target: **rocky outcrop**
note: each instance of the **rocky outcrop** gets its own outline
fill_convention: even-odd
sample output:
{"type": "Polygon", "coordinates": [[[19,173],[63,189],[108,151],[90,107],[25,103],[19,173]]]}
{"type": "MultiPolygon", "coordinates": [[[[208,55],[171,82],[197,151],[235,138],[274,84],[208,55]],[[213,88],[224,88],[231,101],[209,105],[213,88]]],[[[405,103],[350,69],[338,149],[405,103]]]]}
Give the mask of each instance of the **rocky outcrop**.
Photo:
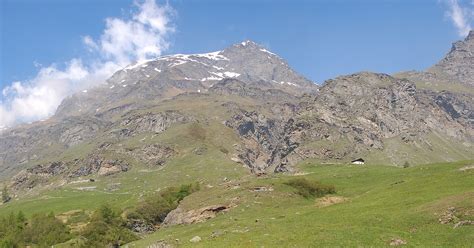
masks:
{"type": "MultiPolygon", "coordinates": [[[[449,53],[439,62],[427,71],[437,74],[443,74],[448,76],[454,80],[452,81],[457,81],[463,83],[467,85],[474,86],[474,31],[470,31],[468,35],[464,40],[453,43],[452,47],[449,53]]],[[[444,75],[440,75],[437,77],[441,77],[444,75]]]]}
{"type": "Polygon", "coordinates": [[[456,101],[452,94],[445,93],[435,96],[431,92],[418,91],[414,83],[404,79],[397,79],[385,74],[359,73],[330,80],[321,88],[320,93],[315,97],[313,102],[307,103],[298,114],[309,118],[312,127],[319,127],[318,132],[311,132],[316,140],[325,135],[329,139],[333,134],[319,131],[323,130],[330,132],[330,127],[337,130],[337,134],[341,134],[351,143],[355,145],[354,150],[375,149],[382,149],[384,145],[384,140],[395,137],[401,137],[405,142],[409,142],[433,131],[439,132],[461,140],[473,138],[473,126],[468,124],[468,119],[471,111],[464,101],[456,101]]]}
{"type": "Polygon", "coordinates": [[[445,91],[440,92],[440,93],[433,95],[434,100],[436,104],[454,120],[461,123],[464,127],[474,126],[474,101],[472,95],[468,94],[456,93],[445,91]]]}
{"type": "Polygon", "coordinates": [[[129,170],[130,166],[127,162],[123,160],[113,159],[105,159],[104,157],[97,155],[92,155],[85,159],[76,161],[75,160],[75,164],[81,166],[70,173],[69,172],[69,177],[73,178],[76,177],[87,176],[96,173],[101,176],[106,176],[114,174],[121,172],[125,172],[129,170]]]}
{"type": "Polygon", "coordinates": [[[147,132],[156,133],[160,133],[164,131],[168,128],[175,123],[185,123],[193,119],[182,114],[177,111],[164,111],[166,112],[158,113],[136,114],[126,118],[120,122],[121,129],[112,131],[114,134],[118,134],[120,138],[121,137],[126,137],[133,136],[138,134],[147,132]]]}
{"type": "Polygon", "coordinates": [[[67,165],[65,163],[61,162],[52,162],[52,163],[41,165],[37,165],[26,170],[29,173],[37,175],[52,176],[58,175],[59,174],[63,172],[67,169],[67,165]]]}
{"type": "Polygon", "coordinates": [[[146,234],[154,232],[156,230],[154,226],[150,224],[143,220],[139,219],[128,219],[126,225],[126,227],[134,232],[141,234],[146,234]]]}
{"type": "Polygon", "coordinates": [[[464,226],[470,225],[474,225],[474,221],[468,218],[472,218],[472,210],[466,209],[457,209],[454,207],[449,207],[449,208],[439,216],[438,220],[440,224],[454,224],[452,228],[458,228],[464,226]]]}
{"type": "Polygon", "coordinates": [[[0,134],[0,177],[11,176],[17,173],[27,165],[31,165],[35,160],[39,161],[54,157],[69,148],[90,140],[94,138],[109,125],[110,122],[87,116],[76,117],[71,117],[65,120],[51,119],[47,121],[24,125],[15,129],[9,130],[0,134]]]}
{"type": "Polygon", "coordinates": [[[116,152],[118,152],[127,155],[140,161],[146,165],[151,166],[163,166],[170,158],[176,154],[176,151],[169,147],[164,145],[154,144],[149,144],[151,145],[146,145],[142,147],[135,148],[121,149],[116,152]]]}
{"type": "Polygon", "coordinates": [[[304,135],[303,126],[296,123],[293,119],[283,120],[278,120],[267,118],[263,115],[256,112],[244,112],[235,116],[230,120],[226,121],[227,126],[235,129],[242,141],[241,147],[238,148],[238,159],[248,167],[252,172],[257,173],[267,171],[269,168],[276,172],[283,172],[292,169],[288,164],[293,162],[288,156],[298,147],[304,135]]]}
{"type": "Polygon", "coordinates": [[[230,78],[226,78],[213,85],[208,92],[211,93],[225,95],[236,95],[244,97],[247,97],[262,101],[295,101],[296,97],[284,91],[279,89],[275,89],[273,83],[262,81],[251,83],[244,83],[238,79],[230,78]]]}
{"type": "Polygon", "coordinates": [[[74,123],[71,125],[66,127],[62,132],[59,137],[59,141],[69,147],[79,144],[92,138],[96,135],[101,127],[100,123],[92,122],[88,120],[80,123],[74,123]]]}
{"type": "Polygon", "coordinates": [[[37,185],[47,181],[51,177],[59,175],[66,171],[68,167],[65,163],[61,162],[54,162],[50,163],[44,164],[39,164],[33,167],[23,170],[16,175],[12,178],[10,188],[11,186],[14,190],[27,189],[31,189],[37,185]]]}
{"type": "Polygon", "coordinates": [[[163,223],[166,226],[178,225],[183,224],[190,224],[202,222],[215,217],[219,213],[225,212],[229,210],[232,206],[222,205],[212,205],[214,206],[209,206],[194,210],[186,211],[179,207],[169,213],[166,217],[163,223]]]}
{"type": "Polygon", "coordinates": [[[65,161],[67,162],[60,161],[43,164],[39,164],[19,172],[11,180],[11,186],[14,190],[31,189],[37,186],[48,182],[49,179],[55,176],[67,175],[71,178],[91,175],[96,174],[100,176],[107,176],[121,172],[125,172],[130,169],[130,165],[125,160],[111,159],[106,159],[99,155],[94,154],[85,159],[78,159],[71,161],[65,161]]]}

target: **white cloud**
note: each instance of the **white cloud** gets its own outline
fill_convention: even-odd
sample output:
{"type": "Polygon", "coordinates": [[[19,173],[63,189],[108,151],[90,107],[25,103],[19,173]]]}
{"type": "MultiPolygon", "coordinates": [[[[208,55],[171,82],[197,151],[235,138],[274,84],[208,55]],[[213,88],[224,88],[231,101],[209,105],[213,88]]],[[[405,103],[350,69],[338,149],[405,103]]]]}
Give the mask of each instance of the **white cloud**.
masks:
{"type": "Polygon", "coordinates": [[[117,18],[106,18],[106,28],[98,41],[94,41],[88,36],[84,37],[84,43],[92,49],[97,49],[106,59],[110,59],[122,65],[128,64],[132,61],[138,61],[159,55],[170,46],[166,39],[168,35],[174,31],[173,27],[170,23],[170,18],[174,13],[172,8],[168,5],[160,6],[156,4],[154,0],[146,0],[140,4],[136,2],[139,11],[133,15],[132,20],[125,20],[117,18]]]}
{"type": "Polygon", "coordinates": [[[459,35],[462,37],[468,36],[467,35],[471,29],[471,24],[473,16],[474,11],[472,7],[473,4],[474,6],[474,2],[471,2],[470,6],[466,6],[468,5],[463,6],[457,1],[459,0],[447,0],[448,7],[448,11],[446,13],[449,18],[450,18],[457,30],[459,35]]]}
{"type": "Polygon", "coordinates": [[[167,39],[174,30],[171,21],[174,11],[169,5],[158,5],[154,0],[134,1],[136,8],[129,19],[111,18],[106,18],[106,27],[97,41],[88,35],[82,37],[83,42],[87,49],[91,52],[93,59],[86,63],[81,58],[75,58],[66,63],[63,69],[54,64],[47,67],[42,67],[33,79],[13,83],[2,90],[4,101],[0,101],[0,128],[17,124],[46,118],[54,114],[57,107],[65,97],[71,94],[94,86],[104,82],[112,73],[134,61],[144,60],[161,55],[169,46],[167,39]]]}

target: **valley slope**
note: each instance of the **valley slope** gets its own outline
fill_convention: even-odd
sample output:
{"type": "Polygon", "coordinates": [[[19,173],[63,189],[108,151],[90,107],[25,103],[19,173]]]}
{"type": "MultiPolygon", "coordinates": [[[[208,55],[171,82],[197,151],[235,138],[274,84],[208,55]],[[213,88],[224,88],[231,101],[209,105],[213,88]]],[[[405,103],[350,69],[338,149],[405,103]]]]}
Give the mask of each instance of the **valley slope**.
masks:
{"type": "MultiPolygon", "coordinates": [[[[293,71],[285,60],[252,41],[245,41],[220,51],[203,54],[165,56],[131,65],[117,72],[102,85],[73,95],[65,99],[50,119],[5,130],[0,135],[0,175],[13,197],[12,201],[0,207],[0,214],[21,209],[28,213],[51,211],[61,213],[76,209],[92,209],[106,203],[122,209],[130,208],[145,196],[169,186],[197,182],[205,189],[185,199],[189,209],[221,202],[228,204],[237,196],[239,206],[252,205],[257,212],[258,197],[253,200],[248,192],[261,183],[277,189],[263,200],[265,216],[277,218],[284,213],[270,209],[278,205],[277,198],[289,205],[293,198],[287,198],[289,189],[281,183],[292,175],[315,173],[314,178],[336,184],[347,197],[357,198],[372,190],[362,182],[354,183],[354,192],[349,189],[350,182],[339,177],[357,178],[367,176],[379,190],[399,177],[404,181],[413,180],[413,186],[426,185],[427,181],[418,181],[414,175],[423,177],[422,168],[426,168],[440,178],[446,169],[441,164],[399,171],[414,165],[452,162],[447,167],[455,171],[474,160],[474,108],[473,73],[474,36],[472,31],[465,40],[455,43],[446,58],[425,72],[404,72],[393,75],[369,72],[363,72],[337,77],[318,85],[293,71]],[[350,160],[364,158],[368,169],[346,168],[350,160]],[[331,164],[315,169],[309,165],[331,164]],[[235,186],[238,193],[229,193],[228,189],[235,186]],[[395,171],[394,177],[384,175],[395,171]],[[218,201],[209,195],[219,196],[218,201]]],[[[430,191],[425,202],[415,206],[430,208],[428,203],[450,195],[459,195],[469,191],[468,179],[473,173],[467,171],[458,187],[439,195],[430,191]]],[[[302,208],[292,204],[288,208],[306,215],[312,214],[307,201],[298,201],[302,208]]],[[[360,245],[380,245],[360,240],[360,245]]],[[[402,198],[403,188],[396,192],[397,197],[402,198]]],[[[417,242],[425,242],[430,237],[420,237],[417,242]]],[[[186,226],[181,230],[188,239],[186,226]]],[[[447,173],[454,178],[456,173],[451,170],[447,173]]],[[[382,197],[389,197],[381,191],[376,191],[382,197]]],[[[369,194],[370,202],[378,196],[369,194]]],[[[367,201],[357,206],[362,210],[367,201]]],[[[300,217],[286,221],[297,222],[300,217]]],[[[239,231],[246,229],[239,224],[239,231]]]]}

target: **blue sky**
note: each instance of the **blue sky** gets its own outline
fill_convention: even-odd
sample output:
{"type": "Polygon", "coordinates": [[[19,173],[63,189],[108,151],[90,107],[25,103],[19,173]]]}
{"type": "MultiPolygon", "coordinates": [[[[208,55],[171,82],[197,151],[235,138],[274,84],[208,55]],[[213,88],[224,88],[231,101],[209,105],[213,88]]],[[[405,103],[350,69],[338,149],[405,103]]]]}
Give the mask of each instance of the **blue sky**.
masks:
{"type": "MultiPolygon", "coordinates": [[[[297,71],[308,78],[319,83],[339,75],[365,70],[389,73],[413,69],[422,70],[435,63],[449,51],[452,42],[461,39],[465,30],[470,29],[473,1],[449,0],[385,0],[328,0],[302,1],[234,0],[230,1],[204,0],[170,1],[166,14],[170,31],[156,30],[166,42],[156,54],[184,53],[198,53],[219,50],[243,40],[250,39],[262,44],[285,59],[297,71]]],[[[92,63],[99,57],[102,62],[111,56],[91,52],[91,46],[84,46],[84,37],[89,37],[94,41],[93,46],[98,44],[106,26],[105,18],[113,17],[125,20],[132,18],[137,3],[129,0],[0,0],[0,89],[10,86],[16,81],[21,81],[23,86],[34,83],[41,69],[52,65],[62,71],[72,59],[79,59],[83,64],[92,63]]],[[[0,119],[11,109],[13,94],[1,94],[0,119]]],[[[163,2],[157,0],[157,4],[163,6],[163,2]]]]}

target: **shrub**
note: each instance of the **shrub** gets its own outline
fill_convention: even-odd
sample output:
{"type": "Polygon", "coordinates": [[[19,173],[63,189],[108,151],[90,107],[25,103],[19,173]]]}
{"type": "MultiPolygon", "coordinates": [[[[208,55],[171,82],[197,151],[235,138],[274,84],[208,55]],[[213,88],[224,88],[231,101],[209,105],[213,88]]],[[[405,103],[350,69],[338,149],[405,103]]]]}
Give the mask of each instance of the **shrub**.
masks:
{"type": "Polygon", "coordinates": [[[12,213],[7,217],[0,219],[0,247],[23,247],[31,245],[31,246],[48,247],[58,243],[62,243],[70,239],[71,235],[67,226],[55,217],[53,213],[47,214],[37,214],[27,220],[22,212],[20,212],[16,215],[12,213]]]}
{"type": "Polygon", "coordinates": [[[225,154],[228,154],[229,152],[229,150],[224,147],[220,147],[219,151],[220,149],[220,153],[221,152],[225,154]]]}
{"type": "Polygon", "coordinates": [[[118,247],[122,245],[138,239],[138,237],[128,229],[125,226],[125,222],[120,216],[119,212],[114,211],[111,207],[104,205],[94,212],[90,222],[80,234],[86,239],[82,246],[85,247],[118,247]]]}
{"type": "Polygon", "coordinates": [[[300,195],[306,198],[315,197],[321,197],[327,194],[331,194],[336,192],[334,186],[330,185],[324,185],[317,181],[310,181],[305,178],[294,178],[296,179],[292,179],[285,183],[286,184],[296,189],[296,192],[300,195]]]}
{"type": "Polygon", "coordinates": [[[188,134],[194,139],[200,141],[204,141],[206,138],[206,130],[198,123],[192,123],[189,128],[188,130],[188,134]]]}
{"type": "Polygon", "coordinates": [[[127,217],[129,219],[141,219],[145,220],[148,224],[158,224],[163,222],[169,212],[176,208],[181,200],[182,200],[187,196],[196,191],[199,190],[199,186],[198,182],[193,184],[186,184],[179,187],[173,187],[167,188],[163,191],[145,198],[145,200],[138,204],[135,210],[128,214],[127,217]]]}
{"type": "Polygon", "coordinates": [[[48,214],[37,214],[32,217],[24,231],[24,238],[26,239],[26,243],[37,244],[40,246],[49,246],[67,241],[71,238],[71,235],[69,229],[65,224],[55,217],[53,213],[48,214]]]}
{"type": "Polygon", "coordinates": [[[2,190],[2,202],[5,203],[9,202],[11,199],[10,194],[9,196],[8,190],[6,186],[4,186],[2,190]]]}
{"type": "Polygon", "coordinates": [[[405,161],[404,165],[403,163],[403,168],[407,168],[411,166],[410,165],[408,161],[405,161]]]}

